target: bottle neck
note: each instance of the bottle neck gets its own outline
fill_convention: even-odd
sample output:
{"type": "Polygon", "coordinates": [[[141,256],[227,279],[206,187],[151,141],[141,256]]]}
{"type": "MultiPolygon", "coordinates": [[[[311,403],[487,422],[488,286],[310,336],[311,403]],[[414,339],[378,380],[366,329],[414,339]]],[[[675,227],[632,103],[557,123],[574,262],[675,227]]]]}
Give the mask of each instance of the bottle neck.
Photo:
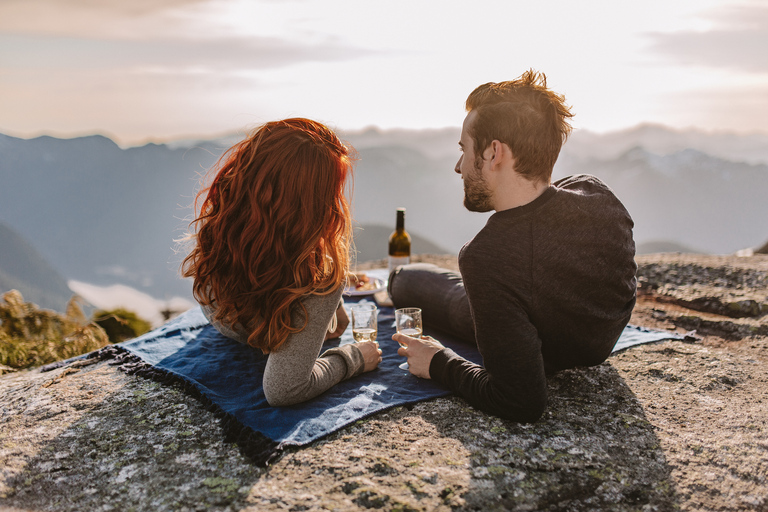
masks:
{"type": "Polygon", "coordinates": [[[402,231],[404,230],[405,212],[401,210],[397,210],[396,225],[396,231],[402,231]]]}

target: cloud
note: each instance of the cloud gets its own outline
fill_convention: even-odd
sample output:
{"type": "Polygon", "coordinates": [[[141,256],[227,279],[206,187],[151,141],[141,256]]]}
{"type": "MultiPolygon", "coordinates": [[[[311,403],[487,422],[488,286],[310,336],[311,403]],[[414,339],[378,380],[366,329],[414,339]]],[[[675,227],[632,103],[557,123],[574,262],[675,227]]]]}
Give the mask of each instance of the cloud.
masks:
{"type": "Polygon", "coordinates": [[[48,17],[56,13],[69,12],[80,12],[97,11],[106,17],[145,16],[173,9],[182,8],[206,3],[210,0],[132,0],[128,1],[122,0],[4,0],[0,5],[0,12],[5,16],[19,16],[23,13],[40,17],[48,17]]]}
{"type": "Polygon", "coordinates": [[[199,0],[159,0],[155,3],[150,0],[127,1],[117,0],[26,0],[0,0],[0,33],[15,35],[35,35],[40,36],[109,39],[139,39],[154,35],[183,33],[190,30],[190,21],[204,6],[206,2],[199,0]]]}
{"type": "Polygon", "coordinates": [[[712,11],[708,17],[713,24],[713,29],[701,31],[681,31],[669,33],[653,33],[648,35],[652,39],[651,51],[682,64],[732,69],[756,73],[768,72],[768,6],[755,4],[733,6],[712,11]]]}
{"type": "Polygon", "coordinates": [[[739,133],[765,132],[765,120],[768,115],[768,88],[761,84],[744,84],[725,87],[705,87],[665,94],[660,99],[660,109],[664,111],[670,124],[686,127],[692,126],[713,127],[719,130],[727,130],[739,133]]]}
{"type": "MultiPolygon", "coordinates": [[[[224,9],[223,5],[205,0],[0,0],[0,72],[15,72],[47,69],[53,72],[68,70],[148,71],[152,73],[198,73],[282,68],[296,63],[342,61],[370,55],[371,51],[340,42],[337,38],[302,32],[289,38],[285,33],[275,34],[237,33],[228,22],[214,19],[213,13],[224,9]]],[[[268,16],[257,9],[259,15],[268,16]]]]}
{"type": "Polygon", "coordinates": [[[125,285],[117,284],[109,286],[98,286],[87,283],[72,280],[67,283],[71,290],[95,307],[102,310],[108,310],[123,308],[135,313],[140,317],[150,322],[153,327],[159,327],[164,321],[161,312],[166,309],[177,312],[183,312],[195,306],[190,300],[180,297],[176,297],[166,300],[157,299],[134,288],[125,285]]]}
{"type": "Polygon", "coordinates": [[[303,62],[323,62],[347,60],[369,55],[371,51],[329,41],[311,44],[302,42],[270,37],[243,37],[191,39],[187,38],[160,38],[136,40],[113,40],[15,34],[0,35],[0,69],[64,69],[68,70],[85,69],[124,69],[187,72],[191,69],[202,71],[254,70],[279,68],[303,62]]]}

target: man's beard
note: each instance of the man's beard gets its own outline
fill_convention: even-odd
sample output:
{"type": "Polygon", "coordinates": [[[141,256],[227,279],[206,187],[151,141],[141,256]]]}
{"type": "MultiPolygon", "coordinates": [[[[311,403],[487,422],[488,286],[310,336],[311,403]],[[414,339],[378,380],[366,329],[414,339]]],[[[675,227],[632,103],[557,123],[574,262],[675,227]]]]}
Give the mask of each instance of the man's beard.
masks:
{"type": "Polygon", "coordinates": [[[464,205],[467,210],[474,212],[487,212],[493,210],[491,199],[491,194],[483,177],[478,169],[472,178],[464,177],[464,188],[465,194],[464,201],[464,205]]]}

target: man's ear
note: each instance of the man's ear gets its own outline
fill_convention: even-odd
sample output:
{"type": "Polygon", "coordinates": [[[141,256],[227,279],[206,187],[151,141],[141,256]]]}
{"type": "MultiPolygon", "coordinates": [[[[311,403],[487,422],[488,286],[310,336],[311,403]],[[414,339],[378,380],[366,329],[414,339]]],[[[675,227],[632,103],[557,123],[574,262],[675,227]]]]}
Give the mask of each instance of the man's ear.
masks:
{"type": "Polygon", "coordinates": [[[489,146],[490,154],[490,160],[491,168],[496,168],[499,166],[503,166],[508,162],[514,160],[511,151],[508,145],[498,140],[493,140],[489,146]]]}

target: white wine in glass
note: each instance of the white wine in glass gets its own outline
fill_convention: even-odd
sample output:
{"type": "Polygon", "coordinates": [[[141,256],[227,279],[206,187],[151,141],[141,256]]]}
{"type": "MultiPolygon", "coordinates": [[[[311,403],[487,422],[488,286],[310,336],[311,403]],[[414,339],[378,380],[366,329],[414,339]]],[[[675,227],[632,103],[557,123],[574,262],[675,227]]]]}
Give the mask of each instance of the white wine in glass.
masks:
{"type": "MultiPolygon", "coordinates": [[[[399,331],[402,334],[412,337],[419,338],[422,334],[422,329],[418,328],[406,328],[399,331]]],[[[400,346],[406,346],[404,345],[400,344],[402,345],[400,346]]]]}
{"type": "Polygon", "coordinates": [[[375,341],[377,337],[377,329],[373,328],[360,327],[358,328],[353,328],[353,337],[356,342],[369,341],[375,341]]]}
{"type": "Polygon", "coordinates": [[[360,303],[352,306],[350,310],[351,312],[352,334],[356,342],[372,341],[376,341],[378,331],[377,326],[377,315],[378,311],[374,303],[360,303]]]}
{"type": "MultiPolygon", "coordinates": [[[[411,337],[418,338],[422,335],[423,330],[422,319],[422,310],[419,308],[402,308],[395,311],[396,328],[397,332],[411,337]]],[[[399,369],[408,370],[409,366],[407,362],[400,364],[399,369]]]]}

